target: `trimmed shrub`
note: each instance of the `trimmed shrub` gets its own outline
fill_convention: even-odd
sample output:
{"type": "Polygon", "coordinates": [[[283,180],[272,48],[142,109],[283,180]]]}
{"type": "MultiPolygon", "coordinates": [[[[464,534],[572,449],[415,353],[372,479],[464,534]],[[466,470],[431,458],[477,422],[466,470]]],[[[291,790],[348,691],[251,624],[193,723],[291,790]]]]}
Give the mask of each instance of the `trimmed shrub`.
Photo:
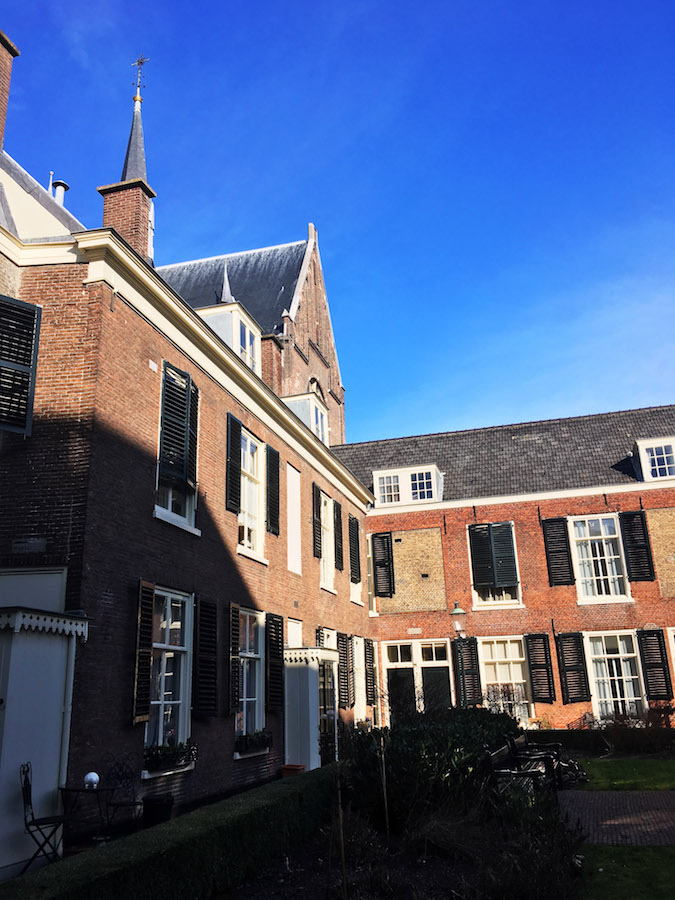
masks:
{"type": "Polygon", "coordinates": [[[206,806],[164,824],[110,843],[97,849],[53,864],[39,871],[0,885],[0,900],[23,900],[27,897],[49,900],[117,900],[121,897],[183,896],[192,898],[209,897],[233,887],[299,842],[309,837],[330,814],[334,779],[333,766],[260,787],[212,805],[206,806]]]}
{"type": "Polygon", "coordinates": [[[569,752],[586,755],[603,755],[611,752],[619,754],[636,754],[669,753],[675,752],[675,729],[661,728],[643,728],[620,724],[610,724],[605,727],[579,730],[541,730],[528,732],[528,736],[533,742],[540,743],[560,742],[569,752]]]}

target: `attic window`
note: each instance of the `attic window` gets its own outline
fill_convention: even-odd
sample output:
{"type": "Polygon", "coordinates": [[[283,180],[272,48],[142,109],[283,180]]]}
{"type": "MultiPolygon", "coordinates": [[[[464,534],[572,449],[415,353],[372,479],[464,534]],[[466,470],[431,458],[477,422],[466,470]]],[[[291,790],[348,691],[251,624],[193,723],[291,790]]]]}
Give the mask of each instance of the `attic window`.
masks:
{"type": "Polygon", "coordinates": [[[636,443],[637,451],[639,457],[643,480],[648,481],[675,478],[675,435],[661,438],[641,440],[636,443]]]}
{"type": "Polygon", "coordinates": [[[385,470],[377,470],[373,472],[373,483],[376,489],[376,505],[381,506],[393,504],[417,504],[421,502],[429,502],[440,501],[443,496],[443,476],[435,464],[415,466],[385,470]]]}

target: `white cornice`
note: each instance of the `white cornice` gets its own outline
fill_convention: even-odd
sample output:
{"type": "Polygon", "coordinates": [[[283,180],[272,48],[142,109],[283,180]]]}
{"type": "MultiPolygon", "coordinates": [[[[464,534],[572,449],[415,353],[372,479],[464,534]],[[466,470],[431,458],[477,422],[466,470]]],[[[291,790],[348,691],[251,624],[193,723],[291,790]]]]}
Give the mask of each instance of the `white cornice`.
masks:
{"type": "Polygon", "coordinates": [[[613,485],[586,487],[536,493],[512,495],[505,495],[482,498],[469,498],[451,501],[433,502],[420,502],[412,504],[391,504],[368,510],[368,517],[397,515],[402,513],[427,512],[433,510],[440,511],[454,509],[520,503],[543,502],[548,500],[565,499],[586,496],[596,496],[626,493],[644,493],[656,490],[675,490],[673,485],[640,482],[636,484],[626,485],[613,485]]]}
{"type": "Polygon", "coordinates": [[[17,633],[22,630],[45,632],[80,637],[86,642],[88,636],[88,621],[82,618],[70,616],[62,613],[55,614],[39,610],[16,608],[0,609],[0,629],[8,628],[17,633]]]}
{"type": "Polygon", "coordinates": [[[164,281],[160,276],[111,229],[106,228],[74,234],[77,246],[89,262],[89,270],[84,284],[106,282],[146,319],[154,325],[222,387],[306,460],[322,475],[362,510],[373,501],[372,495],[330,451],[246,365],[164,281]]]}
{"type": "Polygon", "coordinates": [[[77,246],[75,241],[71,239],[36,243],[24,243],[0,225],[0,252],[17,266],[29,266],[63,264],[86,262],[85,257],[77,253],[77,246]]]}

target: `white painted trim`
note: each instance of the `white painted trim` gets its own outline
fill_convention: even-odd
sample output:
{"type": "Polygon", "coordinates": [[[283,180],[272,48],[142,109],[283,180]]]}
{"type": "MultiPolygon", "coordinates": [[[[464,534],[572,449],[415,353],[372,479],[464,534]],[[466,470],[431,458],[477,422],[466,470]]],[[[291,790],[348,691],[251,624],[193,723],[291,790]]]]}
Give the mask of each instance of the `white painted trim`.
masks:
{"type": "Polygon", "coordinates": [[[179,774],[194,770],[195,766],[194,761],[185,766],[171,769],[161,770],[150,772],[147,770],[142,770],[140,776],[141,780],[151,780],[156,778],[179,774]]]}
{"type": "Polygon", "coordinates": [[[264,748],[262,749],[244,753],[240,753],[235,750],[233,754],[233,759],[236,760],[244,759],[261,756],[268,755],[269,753],[269,748],[264,748]]]}
{"type": "Polygon", "coordinates": [[[253,551],[241,544],[237,544],[237,548],[236,550],[237,554],[248,558],[266,566],[269,566],[269,560],[253,551]]]}
{"type": "Polygon", "coordinates": [[[153,509],[153,517],[173,525],[178,528],[200,537],[201,535],[201,530],[191,525],[183,518],[160,506],[155,505],[153,509]]]}
{"type": "Polygon", "coordinates": [[[47,241],[40,243],[24,243],[0,225],[0,252],[16,265],[22,267],[26,266],[83,263],[87,261],[85,256],[79,252],[75,240],[67,239],[55,241],[47,241]]]}
{"type": "Polygon", "coordinates": [[[23,630],[44,632],[81,637],[85,642],[88,638],[88,620],[63,614],[53,614],[40,610],[36,610],[16,608],[0,609],[0,629],[9,628],[17,633],[23,630]]]}
{"type": "Polygon", "coordinates": [[[650,483],[639,482],[633,485],[614,485],[586,487],[528,494],[505,495],[482,498],[465,498],[460,500],[436,502],[422,502],[404,505],[391,504],[386,507],[369,509],[367,513],[369,518],[394,514],[435,510],[441,511],[445,510],[517,503],[527,503],[559,499],[608,495],[626,493],[641,493],[653,490],[675,490],[675,486],[657,481],[650,483]]]}
{"type": "Polygon", "coordinates": [[[289,316],[294,322],[298,311],[300,302],[302,295],[302,290],[306,280],[313,250],[316,245],[316,241],[314,235],[310,232],[308,237],[307,244],[303,260],[296,284],[293,297],[289,309],[289,316]]]}
{"type": "Polygon", "coordinates": [[[75,235],[80,250],[87,254],[89,273],[83,284],[91,284],[105,281],[123,296],[124,301],[160,331],[210,377],[230,394],[299,455],[361,511],[365,512],[367,504],[373,502],[373,496],[307,427],[245,364],[167,284],[110,229],[100,229],[75,235]]]}

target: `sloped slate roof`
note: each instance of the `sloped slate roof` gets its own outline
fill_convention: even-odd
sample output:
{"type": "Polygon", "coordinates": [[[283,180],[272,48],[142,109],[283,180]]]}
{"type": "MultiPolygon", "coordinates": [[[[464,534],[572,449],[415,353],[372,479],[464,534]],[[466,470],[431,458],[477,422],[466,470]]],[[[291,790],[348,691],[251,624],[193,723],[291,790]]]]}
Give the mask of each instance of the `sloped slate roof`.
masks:
{"type": "Polygon", "coordinates": [[[504,496],[606,485],[635,484],[638,479],[630,454],[637,439],[656,438],[675,434],[675,405],[569,418],[334,446],[332,451],[368,489],[373,490],[372,470],[436,463],[445,474],[443,499],[447,501],[496,496],[504,496]]]}
{"type": "Polygon", "coordinates": [[[290,307],[307,246],[307,240],[299,242],[158,267],[156,271],[193,309],[197,309],[235,300],[241,303],[259,324],[263,334],[280,333],[282,325],[282,312],[290,307]],[[225,269],[227,273],[231,297],[223,293],[225,269]]]}
{"type": "Polygon", "coordinates": [[[134,110],[131,130],[121,177],[121,181],[136,179],[143,179],[147,184],[147,173],[142,121],[140,103],[136,103],[134,110]]]}

